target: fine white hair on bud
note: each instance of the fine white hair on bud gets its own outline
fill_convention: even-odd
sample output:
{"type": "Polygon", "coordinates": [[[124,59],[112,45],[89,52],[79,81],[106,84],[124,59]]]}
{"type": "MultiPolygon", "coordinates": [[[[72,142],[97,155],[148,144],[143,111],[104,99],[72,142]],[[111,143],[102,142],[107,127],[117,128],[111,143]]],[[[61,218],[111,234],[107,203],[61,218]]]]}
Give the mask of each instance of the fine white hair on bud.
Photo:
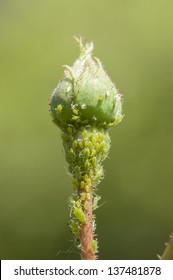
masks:
{"type": "Polygon", "coordinates": [[[118,123],[122,118],[122,99],[117,90],[105,71],[99,59],[93,56],[93,50],[94,48],[93,43],[84,43],[81,37],[79,38],[75,38],[79,44],[80,48],[80,54],[78,59],[74,62],[73,66],[64,65],[65,69],[63,77],[58,84],[51,97],[50,107],[54,122],[63,130],[70,123],[77,127],[78,127],[88,120],[88,124],[94,124],[97,126],[101,127],[103,123],[113,125],[118,123]],[[72,102],[78,110],[78,117],[74,117],[71,105],[72,102]],[[60,103],[63,108],[61,114],[58,114],[57,107],[60,103]]]}

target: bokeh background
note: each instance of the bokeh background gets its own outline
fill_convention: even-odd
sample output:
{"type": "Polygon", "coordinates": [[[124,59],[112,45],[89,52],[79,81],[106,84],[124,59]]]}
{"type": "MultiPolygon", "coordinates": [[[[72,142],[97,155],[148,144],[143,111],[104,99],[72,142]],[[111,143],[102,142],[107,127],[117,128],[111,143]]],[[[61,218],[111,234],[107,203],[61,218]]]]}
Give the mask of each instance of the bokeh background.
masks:
{"type": "Polygon", "coordinates": [[[123,122],[117,127],[111,130],[112,144],[110,156],[105,163],[105,178],[99,187],[98,193],[102,196],[103,206],[97,210],[97,230],[99,241],[101,259],[157,259],[157,254],[161,254],[173,228],[173,99],[173,2],[169,0],[102,0],[75,0],[71,1],[51,0],[47,1],[37,0],[0,0],[0,7],[0,259],[80,259],[79,255],[73,247],[72,237],[67,225],[69,219],[68,198],[72,191],[71,180],[64,157],[59,129],[52,123],[48,110],[48,99],[50,95],[63,73],[62,64],[72,65],[79,52],[77,44],[73,39],[73,35],[80,35],[95,43],[95,55],[101,59],[109,75],[116,84],[124,98],[123,111],[125,116],[123,122]]]}

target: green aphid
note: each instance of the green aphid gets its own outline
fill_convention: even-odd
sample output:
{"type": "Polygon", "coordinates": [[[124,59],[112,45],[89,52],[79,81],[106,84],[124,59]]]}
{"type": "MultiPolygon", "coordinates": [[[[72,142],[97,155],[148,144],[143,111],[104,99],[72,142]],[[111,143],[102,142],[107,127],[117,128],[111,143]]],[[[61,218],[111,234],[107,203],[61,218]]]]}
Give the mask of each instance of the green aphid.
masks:
{"type": "Polygon", "coordinates": [[[73,188],[76,189],[78,189],[79,185],[79,184],[77,179],[74,179],[72,185],[73,183],[73,188]]]}
{"type": "Polygon", "coordinates": [[[89,208],[89,202],[86,201],[84,204],[84,209],[87,211],[89,208]]]}
{"type": "Polygon", "coordinates": [[[91,154],[91,156],[95,156],[96,154],[96,150],[94,149],[92,149],[91,154]]]}
{"type": "Polygon", "coordinates": [[[115,126],[116,122],[115,123],[111,123],[106,125],[105,128],[110,128],[115,126]]]}
{"type": "Polygon", "coordinates": [[[72,110],[73,114],[78,115],[79,113],[79,111],[75,108],[73,109],[72,110]]]}
{"type": "Polygon", "coordinates": [[[74,151],[71,147],[69,152],[72,159],[74,160],[76,157],[76,156],[74,151]]]}
{"type": "Polygon", "coordinates": [[[90,178],[89,177],[86,181],[87,185],[89,185],[90,186],[92,182],[90,178]]]}
{"type": "Polygon", "coordinates": [[[80,185],[82,189],[85,187],[85,182],[83,181],[81,181],[80,185]]]}
{"type": "Polygon", "coordinates": [[[99,131],[98,135],[98,139],[99,137],[100,142],[103,141],[104,137],[102,132],[101,134],[99,131]]]}
{"type": "Polygon", "coordinates": [[[96,195],[93,200],[93,208],[94,210],[98,208],[98,206],[99,208],[98,203],[101,198],[101,196],[96,195]]]}
{"type": "Polygon", "coordinates": [[[84,130],[82,133],[83,138],[87,138],[88,134],[87,130],[84,130]]]}
{"type": "Polygon", "coordinates": [[[93,146],[91,142],[92,141],[88,141],[87,146],[90,150],[92,153],[93,146]]]}
{"type": "Polygon", "coordinates": [[[70,224],[70,227],[72,232],[76,238],[79,238],[80,236],[80,229],[78,223],[75,222],[77,221],[72,220],[70,224]]]}
{"type": "Polygon", "coordinates": [[[92,165],[95,166],[95,165],[97,161],[96,157],[92,157],[91,160],[92,165]]]}
{"type": "Polygon", "coordinates": [[[104,173],[102,168],[99,169],[101,170],[97,170],[97,172],[94,178],[94,181],[95,185],[98,185],[103,178],[104,177],[104,173]]]}
{"type": "Polygon", "coordinates": [[[92,143],[95,147],[96,141],[96,137],[93,136],[91,140],[92,143]]]}
{"type": "Polygon", "coordinates": [[[69,199],[69,207],[72,208],[75,206],[75,202],[74,197],[70,196],[69,199]]]}
{"type": "Polygon", "coordinates": [[[74,167],[73,172],[73,173],[76,178],[80,178],[81,176],[81,170],[79,166],[78,165],[74,167]]]}
{"type": "Polygon", "coordinates": [[[78,143],[79,148],[82,149],[83,149],[83,144],[80,140],[78,143]]]}
{"type": "Polygon", "coordinates": [[[81,204],[79,200],[77,201],[76,201],[75,205],[76,203],[76,207],[80,208],[81,204]]]}
{"type": "Polygon", "coordinates": [[[86,194],[87,193],[83,192],[81,194],[80,192],[81,201],[85,200],[86,196],[86,194]]]}
{"type": "Polygon", "coordinates": [[[86,199],[89,200],[90,200],[91,196],[90,193],[86,193],[86,199]]]}
{"type": "Polygon", "coordinates": [[[87,185],[85,185],[85,191],[88,193],[90,191],[90,187],[87,185]]]}
{"type": "Polygon", "coordinates": [[[102,94],[99,98],[99,101],[102,102],[105,98],[104,94],[103,96],[102,94]]]}
{"type": "Polygon", "coordinates": [[[86,183],[89,178],[87,174],[84,174],[83,178],[86,183]]]}
{"type": "Polygon", "coordinates": [[[75,115],[72,116],[72,121],[76,121],[80,120],[80,117],[75,115]]]}
{"type": "Polygon", "coordinates": [[[122,121],[122,120],[124,116],[122,115],[120,115],[116,117],[114,121],[116,124],[117,124],[122,121]]]}
{"type": "Polygon", "coordinates": [[[84,148],[84,149],[82,153],[82,157],[83,155],[86,159],[87,158],[90,156],[90,151],[88,147],[84,148]]]}
{"type": "Polygon", "coordinates": [[[99,151],[100,146],[99,143],[95,143],[95,147],[96,151],[99,151]]]}
{"type": "Polygon", "coordinates": [[[89,169],[91,165],[90,164],[89,160],[87,158],[86,161],[84,163],[84,169],[87,170],[89,169]]]}
{"type": "Polygon", "coordinates": [[[60,103],[57,107],[57,112],[60,113],[62,112],[63,107],[60,103]]]}
{"type": "Polygon", "coordinates": [[[86,224],[86,218],[84,213],[82,209],[80,208],[76,208],[78,207],[74,208],[73,213],[74,217],[80,222],[84,224],[86,224]]]}
{"type": "Polygon", "coordinates": [[[75,139],[72,143],[72,146],[74,149],[77,148],[77,141],[75,139]]]}
{"type": "Polygon", "coordinates": [[[98,151],[99,151],[103,150],[105,146],[105,142],[103,141],[99,146],[98,151]]]}
{"type": "Polygon", "coordinates": [[[67,129],[68,134],[72,135],[73,134],[73,130],[71,126],[68,126],[67,129]]]}
{"type": "Polygon", "coordinates": [[[97,240],[93,240],[92,243],[92,247],[95,253],[99,252],[98,251],[98,241],[97,240]]]}

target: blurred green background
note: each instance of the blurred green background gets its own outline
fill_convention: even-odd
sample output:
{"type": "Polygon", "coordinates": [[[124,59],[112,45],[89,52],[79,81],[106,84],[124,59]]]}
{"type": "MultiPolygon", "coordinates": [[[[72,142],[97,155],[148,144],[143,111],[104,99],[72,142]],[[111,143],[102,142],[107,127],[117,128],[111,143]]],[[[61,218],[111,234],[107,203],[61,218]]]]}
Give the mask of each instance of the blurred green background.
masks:
{"type": "Polygon", "coordinates": [[[85,1],[79,0],[68,1],[52,0],[47,1],[37,0],[0,0],[0,7],[0,259],[80,259],[79,253],[74,252],[72,239],[67,223],[69,219],[69,211],[67,205],[68,198],[72,191],[71,180],[64,157],[59,129],[52,123],[48,110],[48,99],[63,73],[62,64],[72,65],[79,53],[78,47],[73,39],[73,35],[80,35],[95,43],[95,55],[101,59],[108,73],[123,95],[124,99],[123,109],[125,117],[122,123],[116,128],[111,130],[112,144],[111,153],[105,164],[105,178],[98,188],[104,205],[97,210],[97,230],[99,241],[101,259],[157,259],[157,254],[161,254],[164,248],[164,243],[173,229],[173,173],[172,169],[173,161],[173,21],[172,13],[173,2],[168,0],[130,0],[89,0],[85,1]]]}

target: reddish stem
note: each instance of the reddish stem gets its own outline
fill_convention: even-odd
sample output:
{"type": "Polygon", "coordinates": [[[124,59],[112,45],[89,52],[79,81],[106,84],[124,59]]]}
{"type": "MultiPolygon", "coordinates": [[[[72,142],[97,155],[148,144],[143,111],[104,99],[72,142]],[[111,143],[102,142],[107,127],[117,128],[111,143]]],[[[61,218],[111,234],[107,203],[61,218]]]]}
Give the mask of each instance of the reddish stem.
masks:
{"type": "MultiPolygon", "coordinates": [[[[96,258],[96,256],[92,246],[93,241],[94,237],[93,224],[93,217],[94,219],[93,212],[93,206],[92,197],[92,193],[90,193],[90,199],[89,201],[87,200],[89,204],[89,206],[87,210],[85,210],[86,222],[86,224],[82,224],[81,227],[80,244],[81,242],[81,259],[84,260],[95,260],[96,258]]],[[[84,202],[85,204],[85,201],[84,202]]]]}

